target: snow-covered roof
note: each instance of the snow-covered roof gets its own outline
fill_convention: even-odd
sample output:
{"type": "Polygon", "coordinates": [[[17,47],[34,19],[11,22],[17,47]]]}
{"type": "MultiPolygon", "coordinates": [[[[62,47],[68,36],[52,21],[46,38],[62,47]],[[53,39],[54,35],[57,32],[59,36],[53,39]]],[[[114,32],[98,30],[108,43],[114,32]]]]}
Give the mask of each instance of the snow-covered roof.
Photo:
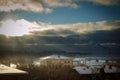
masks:
{"type": "Polygon", "coordinates": [[[0,74],[7,74],[20,73],[24,73],[22,74],[26,73],[27,73],[27,72],[20,70],[12,68],[2,64],[0,64],[0,74]]]}
{"type": "Polygon", "coordinates": [[[110,70],[109,66],[106,66],[104,69],[105,73],[120,73],[120,69],[119,69],[116,67],[112,66],[110,70]]]}
{"type": "MultiPolygon", "coordinates": [[[[74,69],[80,74],[92,74],[99,73],[101,71],[99,70],[98,70],[94,67],[86,68],[88,67],[82,66],[78,66],[80,67],[76,67],[72,68],[74,69]]],[[[120,73],[120,69],[119,69],[116,67],[112,66],[111,70],[109,67],[110,66],[107,66],[104,68],[104,72],[107,73],[120,73]]]]}
{"type": "Polygon", "coordinates": [[[91,61],[86,61],[86,65],[91,66],[95,66],[99,65],[103,66],[105,64],[105,60],[99,60],[98,62],[95,60],[89,60],[91,61]]]}
{"type": "Polygon", "coordinates": [[[92,74],[92,70],[90,68],[82,67],[75,67],[72,69],[74,69],[80,74],[92,74]]]}
{"type": "Polygon", "coordinates": [[[84,58],[74,58],[73,61],[78,61],[82,60],[85,61],[86,60],[85,56],[84,58]]]}
{"type": "Polygon", "coordinates": [[[68,57],[60,55],[50,55],[52,56],[42,57],[39,59],[70,59],[70,57],[68,57]]]}

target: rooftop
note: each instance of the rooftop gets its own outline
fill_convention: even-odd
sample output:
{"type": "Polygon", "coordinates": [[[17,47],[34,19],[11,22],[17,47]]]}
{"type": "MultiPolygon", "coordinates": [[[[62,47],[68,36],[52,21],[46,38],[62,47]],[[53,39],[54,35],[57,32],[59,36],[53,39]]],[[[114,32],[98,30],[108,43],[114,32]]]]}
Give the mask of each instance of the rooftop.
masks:
{"type": "Polygon", "coordinates": [[[0,64],[0,74],[8,74],[19,73],[23,73],[21,74],[27,73],[27,72],[20,70],[12,68],[2,64],[0,64]]]}
{"type": "Polygon", "coordinates": [[[39,59],[70,59],[70,57],[63,56],[59,55],[51,55],[46,57],[42,57],[39,59]]]}
{"type": "MultiPolygon", "coordinates": [[[[90,67],[88,68],[84,66],[80,66],[72,68],[74,69],[80,74],[95,74],[100,72],[100,70],[95,68],[96,67],[90,67]]],[[[109,66],[107,66],[104,68],[104,72],[107,73],[120,73],[120,69],[116,68],[118,67],[112,66],[110,69],[109,66]]]]}

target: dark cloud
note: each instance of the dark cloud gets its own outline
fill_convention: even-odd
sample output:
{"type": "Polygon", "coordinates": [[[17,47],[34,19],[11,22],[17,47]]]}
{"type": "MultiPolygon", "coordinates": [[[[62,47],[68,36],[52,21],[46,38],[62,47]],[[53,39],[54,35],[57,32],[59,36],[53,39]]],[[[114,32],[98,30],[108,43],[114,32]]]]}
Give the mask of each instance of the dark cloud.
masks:
{"type": "Polygon", "coordinates": [[[106,22],[106,25],[113,26],[117,28],[120,28],[120,21],[118,20],[114,21],[110,21],[106,22]]]}
{"type": "MultiPolygon", "coordinates": [[[[91,54],[98,55],[98,54],[105,55],[109,53],[110,54],[115,55],[119,52],[120,40],[119,36],[120,32],[120,29],[116,29],[118,30],[106,31],[97,31],[93,33],[85,34],[80,34],[72,35],[64,37],[58,36],[47,36],[29,35],[18,37],[11,37],[7,38],[7,37],[1,35],[0,38],[0,51],[7,51],[11,50],[21,52],[25,54],[30,53],[28,54],[33,53],[31,54],[35,53],[42,54],[44,54],[39,52],[49,52],[48,54],[50,54],[50,52],[59,51],[70,52],[77,52],[86,54],[91,55],[91,54]],[[103,47],[102,47],[98,45],[103,45],[103,47]],[[111,51],[111,53],[108,52],[111,51]]],[[[50,31],[49,34],[51,33],[50,31]]],[[[48,53],[44,53],[46,54],[48,53]]]]}

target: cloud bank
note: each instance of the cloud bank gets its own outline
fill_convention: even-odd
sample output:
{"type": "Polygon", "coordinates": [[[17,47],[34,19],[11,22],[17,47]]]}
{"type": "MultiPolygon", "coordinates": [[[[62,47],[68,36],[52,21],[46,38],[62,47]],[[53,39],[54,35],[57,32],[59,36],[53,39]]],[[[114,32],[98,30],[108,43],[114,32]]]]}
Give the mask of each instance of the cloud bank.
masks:
{"type": "Polygon", "coordinates": [[[91,2],[97,4],[105,5],[109,6],[114,5],[119,5],[120,3],[120,1],[118,0],[0,0],[0,12],[9,12],[19,10],[30,11],[37,12],[41,12],[50,13],[52,12],[54,8],[59,7],[66,7],[77,8],[81,5],[78,4],[81,2],[91,2]]]}
{"type": "Polygon", "coordinates": [[[77,2],[73,0],[0,0],[0,11],[7,12],[19,10],[31,11],[36,12],[44,12],[48,13],[52,12],[53,8],[56,7],[65,7],[69,6],[73,8],[77,8],[79,6],[75,3],[77,2]]]}
{"type": "Polygon", "coordinates": [[[115,5],[119,5],[120,4],[120,0],[87,0],[94,3],[105,5],[108,6],[115,5]]]}
{"type": "Polygon", "coordinates": [[[120,29],[120,20],[110,21],[105,21],[93,22],[83,23],[67,24],[62,24],[54,25],[46,23],[38,22],[30,22],[24,19],[16,20],[9,19],[9,20],[0,21],[0,34],[3,34],[7,36],[22,36],[27,34],[28,35],[32,35],[47,36],[66,36],[78,34],[86,34],[97,31],[101,30],[105,30],[107,31],[109,30],[120,29]]]}

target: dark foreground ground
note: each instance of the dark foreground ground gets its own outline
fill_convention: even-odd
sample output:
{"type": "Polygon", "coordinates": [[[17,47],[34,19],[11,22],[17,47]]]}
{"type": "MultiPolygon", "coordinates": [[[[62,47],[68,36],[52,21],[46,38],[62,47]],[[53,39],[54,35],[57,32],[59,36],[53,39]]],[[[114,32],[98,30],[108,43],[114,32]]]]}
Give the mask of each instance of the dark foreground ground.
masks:
{"type": "MultiPolygon", "coordinates": [[[[73,67],[65,66],[64,67],[59,65],[57,66],[36,66],[32,64],[33,62],[34,61],[30,58],[29,60],[25,55],[25,58],[17,57],[13,58],[15,57],[10,58],[12,57],[3,57],[5,58],[1,57],[0,59],[0,63],[5,65],[9,66],[10,63],[17,63],[15,64],[19,63],[19,66],[17,66],[17,69],[24,70],[22,71],[27,71],[29,74],[27,78],[27,76],[23,76],[23,79],[19,79],[15,78],[18,76],[14,76],[10,79],[9,78],[9,77],[5,79],[6,78],[1,79],[2,76],[3,78],[3,75],[0,76],[0,79],[1,80],[11,80],[11,79],[14,80],[120,80],[120,73],[108,74],[103,73],[105,72],[98,73],[100,74],[84,75],[79,74],[73,69],[71,68],[73,67]]],[[[118,64],[113,64],[111,65],[118,66],[120,69],[120,62],[118,59],[118,64]]]]}
{"type": "Polygon", "coordinates": [[[43,66],[39,67],[31,65],[28,67],[23,66],[25,67],[19,67],[19,69],[24,70],[28,72],[29,72],[29,74],[30,80],[120,80],[120,73],[108,74],[106,74],[102,72],[98,74],[86,75],[81,75],[76,72],[76,71],[71,68],[66,66],[67,67],[41,67],[43,66]]]}

